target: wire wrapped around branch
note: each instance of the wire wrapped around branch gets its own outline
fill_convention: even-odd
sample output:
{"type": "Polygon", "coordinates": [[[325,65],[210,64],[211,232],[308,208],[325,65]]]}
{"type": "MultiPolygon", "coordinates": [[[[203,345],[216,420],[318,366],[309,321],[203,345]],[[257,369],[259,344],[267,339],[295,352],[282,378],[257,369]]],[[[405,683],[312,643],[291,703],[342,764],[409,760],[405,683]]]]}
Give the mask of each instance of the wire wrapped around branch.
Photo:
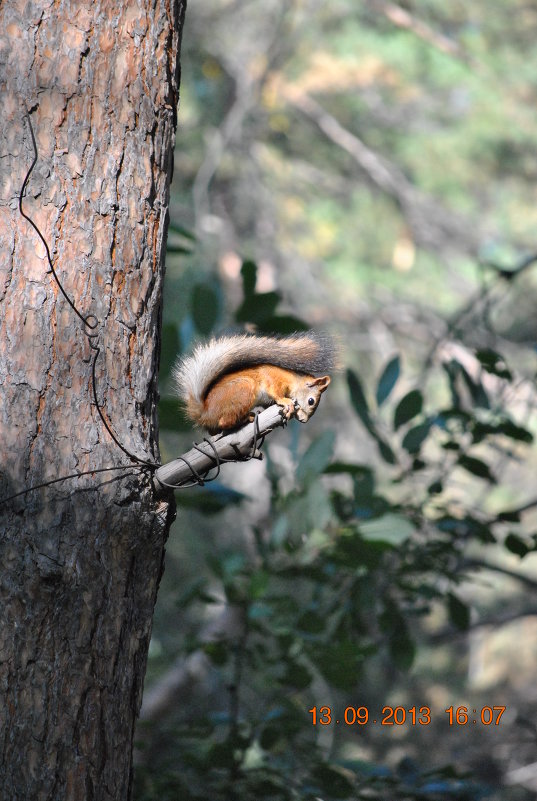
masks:
{"type": "Polygon", "coordinates": [[[180,457],[159,467],[154,474],[153,479],[156,492],[160,494],[170,489],[203,484],[217,477],[221,463],[243,461],[253,458],[263,458],[260,449],[266,434],[276,428],[284,426],[288,422],[283,419],[280,407],[275,404],[257,414],[253,422],[231,432],[206,438],[180,457]],[[209,477],[211,470],[216,470],[215,474],[209,477]]]}

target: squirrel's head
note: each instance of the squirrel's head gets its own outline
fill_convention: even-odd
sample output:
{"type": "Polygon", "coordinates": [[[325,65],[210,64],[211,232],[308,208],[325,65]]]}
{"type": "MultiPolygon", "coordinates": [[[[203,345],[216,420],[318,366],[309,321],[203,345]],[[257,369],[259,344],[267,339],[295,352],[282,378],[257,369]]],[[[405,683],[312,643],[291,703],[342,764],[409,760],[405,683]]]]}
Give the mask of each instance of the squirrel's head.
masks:
{"type": "Polygon", "coordinates": [[[300,422],[304,423],[308,421],[315,411],[319,403],[321,395],[327,388],[331,381],[330,376],[324,376],[316,378],[311,377],[299,388],[293,399],[295,402],[295,413],[296,417],[300,422]]]}

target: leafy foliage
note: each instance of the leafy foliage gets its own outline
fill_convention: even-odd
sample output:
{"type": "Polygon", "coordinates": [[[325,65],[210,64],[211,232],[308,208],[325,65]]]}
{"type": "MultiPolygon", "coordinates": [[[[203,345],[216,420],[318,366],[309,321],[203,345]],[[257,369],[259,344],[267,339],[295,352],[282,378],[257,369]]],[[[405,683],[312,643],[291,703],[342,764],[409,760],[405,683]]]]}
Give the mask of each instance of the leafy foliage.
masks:
{"type": "MultiPolygon", "coordinates": [[[[170,348],[188,349],[195,338],[223,329],[235,307],[234,324],[282,334],[305,328],[302,316],[340,330],[346,369],[307,428],[290,423],[283,439],[265,442],[266,471],[261,479],[251,463],[233,490],[220,483],[178,495],[182,531],[170,543],[160,609],[156,616],[149,679],[155,682],[174,660],[202,654],[204,668],[154,731],[139,733],[145,748],[137,782],[137,798],[292,799],[326,798],[530,800],[532,790],[503,786],[495,771],[524,765],[516,724],[489,730],[471,728],[472,745],[452,749],[442,706],[471,694],[480,704],[503,703],[508,684],[471,688],[466,673],[473,643],[465,636],[481,623],[498,632],[502,621],[531,613],[531,602],[505,584],[532,587],[531,561],[537,549],[532,482],[536,467],[533,380],[535,369],[535,208],[530,188],[534,165],[535,104],[531,104],[535,17],[526,4],[478,3],[454,7],[429,0],[405,5],[340,3],[220,4],[199,0],[183,53],[193,72],[183,86],[183,124],[175,201],[190,209],[190,186],[194,187],[193,227],[209,235],[195,240],[184,225],[176,227],[168,264],[167,323],[163,330],[162,411],[163,449],[175,457],[184,425],[169,391],[170,348]],[[406,725],[313,725],[311,710],[327,706],[337,715],[367,707],[372,718],[389,705],[406,709],[406,725]],[[408,724],[409,708],[431,707],[430,725],[408,724]],[[241,260],[233,250],[235,241],[249,258],[241,260]],[[179,267],[173,247],[183,248],[179,267]]],[[[530,716],[528,702],[511,695],[511,718],[530,716]]]]}
{"type": "MultiPolygon", "coordinates": [[[[207,640],[202,629],[188,638],[188,649],[203,652],[221,689],[218,703],[193,720],[191,711],[179,716],[172,734],[176,755],[167,765],[158,755],[156,771],[146,766],[138,775],[139,800],[181,791],[186,797],[241,798],[366,798],[436,799],[440,792],[451,798],[482,798],[489,792],[478,782],[413,765],[394,772],[344,758],[346,735],[337,729],[342,744],[328,755],[323,750],[317,724],[312,726],[312,709],[328,703],[340,716],[354,698],[356,707],[381,703],[370,686],[368,700],[361,700],[371,664],[380,675],[411,670],[423,641],[422,619],[444,606],[444,619],[458,632],[471,627],[471,606],[456,589],[470,577],[464,555],[472,545],[502,545],[521,559],[537,546],[512,528],[520,523],[520,514],[508,510],[486,516],[454,508],[449,498],[460,471],[491,486],[496,482],[482,445],[490,448],[508,438],[527,448],[534,438],[524,426],[514,423],[502,408],[479,405],[479,382],[472,380],[474,406],[463,411],[451,384],[452,372],[446,374],[454,405],[447,408],[441,395],[436,409],[420,389],[400,390],[406,376],[396,355],[381,370],[372,407],[359,374],[350,369],[347,374],[350,403],[360,424],[379,449],[380,462],[367,465],[334,460],[335,433],[327,429],[296,457],[293,482],[283,490],[276,467],[269,458],[268,477],[272,484],[272,512],[264,525],[253,528],[249,548],[206,555],[203,581],[196,577],[176,603],[185,614],[224,603],[234,616],[234,625],[207,640]]],[[[207,515],[244,501],[244,494],[212,484],[207,491],[197,489],[178,495],[181,508],[197,507],[207,515]]],[[[242,268],[245,299],[239,308],[242,321],[250,315],[258,321],[265,302],[256,292],[256,267],[249,261],[242,268]]],[[[513,375],[502,357],[489,350],[483,359],[507,380],[513,375]]],[[[272,320],[279,320],[272,298],[265,307],[272,320]]]]}

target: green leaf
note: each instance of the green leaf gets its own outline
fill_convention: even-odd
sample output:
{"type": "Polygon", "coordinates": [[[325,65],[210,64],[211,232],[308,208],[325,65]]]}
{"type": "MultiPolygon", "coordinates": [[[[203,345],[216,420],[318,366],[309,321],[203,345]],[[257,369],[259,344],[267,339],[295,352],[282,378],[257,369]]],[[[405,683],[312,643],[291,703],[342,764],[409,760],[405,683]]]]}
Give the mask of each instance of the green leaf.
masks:
{"type": "Polygon", "coordinates": [[[360,378],[355,372],[349,369],[347,372],[347,381],[349,386],[351,402],[354,408],[367,430],[377,443],[382,458],[389,464],[395,464],[397,460],[390,446],[377,431],[371,417],[369,409],[360,378]]]}
{"type": "Polygon", "coordinates": [[[472,430],[473,442],[478,443],[483,440],[486,436],[501,434],[513,440],[528,443],[532,443],[534,438],[530,431],[516,424],[511,420],[507,418],[497,422],[492,423],[488,422],[476,421],[473,426],[472,430]]]}
{"type": "Polygon", "coordinates": [[[448,533],[455,538],[461,538],[465,540],[471,537],[483,543],[489,544],[496,544],[496,539],[490,530],[490,526],[467,514],[464,518],[445,516],[438,519],[436,523],[436,527],[439,531],[448,533]]]}
{"type": "Polygon", "coordinates": [[[444,450],[459,451],[461,447],[460,443],[452,441],[448,441],[443,443],[442,444],[441,446],[444,450]]]}
{"type": "Polygon", "coordinates": [[[447,597],[448,605],[447,605],[449,617],[450,620],[457,629],[465,631],[468,630],[470,623],[470,611],[468,605],[460,600],[456,595],[450,592],[447,597]]]}
{"type": "Polygon", "coordinates": [[[269,724],[262,730],[259,741],[261,747],[265,750],[270,751],[282,738],[282,731],[280,725],[269,724]]]}
{"type": "Polygon", "coordinates": [[[511,522],[516,522],[516,523],[520,522],[520,512],[516,510],[505,510],[505,511],[498,513],[497,517],[498,521],[511,522]]]}
{"type": "Polygon", "coordinates": [[[474,406],[485,408],[490,408],[489,399],[483,386],[480,381],[475,382],[461,363],[454,359],[449,362],[441,364],[448,377],[454,406],[461,409],[469,399],[465,400],[465,396],[469,392],[474,406]]]}
{"type": "Polygon", "coordinates": [[[364,661],[365,650],[361,648],[354,642],[346,638],[340,639],[341,635],[334,635],[328,643],[314,642],[310,648],[310,658],[328,682],[339,689],[348,690],[355,687],[364,661]]]}
{"type": "Polygon", "coordinates": [[[168,238],[166,246],[166,250],[167,254],[181,254],[190,255],[194,250],[194,245],[196,238],[192,231],[174,222],[170,221],[168,224],[168,238]],[[179,237],[179,242],[174,241],[179,237]],[[182,242],[180,240],[187,240],[182,242]]]}
{"type": "Polygon", "coordinates": [[[296,470],[296,478],[299,483],[305,483],[309,481],[324,472],[332,457],[335,441],[335,431],[327,430],[322,435],[312,442],[300,460],[296,470]]]}
{"type": "Polygon", "coordinates": [[[510,420],[506,420],[497,425],[497,431],[514,440],[524,442],[529,444],[533,442],[534,438],[530,431],[516,424],[510,420]]]}
{"type": "Polygon", "coordinates": [[[395,665],[401,670],[405,671],[409,670],[414,662],[416,650],[414,642],[411,637],[405,623],[392,633],[389,641],[390,653],[395,665]]]}
{"type": "Polygon", "coordinates": [[[365,475],[372,476],[372,471],[370,467],[364,465],[344,462],[333,462],[324,469],[325,474],[333,474],[346,473],[352,476],[359,478],[365,475]]]}
{"type": "Polygon", "coordinates": [[[305,322],[298,318],[291,315],[275,315],[269,316],[257,321],[257,325],[259,332],[269,334],[277,334],[286,335],[294,333],[298,331],[306,331],[310,328],[305,322]]]}
{"type": "Polygon", "coordinates": [[[482,366],[486,371],[508,380],[512,380],[512,373],[507,367],[505,361],[501,355],[490,349],[479,349],[475,354],[482,366]]]}
{"type": "Polygon", "coordinates": [[[458,465],[474,475],[484,479],[492,483],[496,483],[496,479],[491,472],[487,464],[480,459],[462,454],[458,459],[458,465]]]}
{"type": "Polygon", "coordinates": [[[373,570],[377,568],[381,562],[385,554],[394,548],[388,542],[381,540],[372,540],[368,541],[361,537],[359,533],[351,528],[345,530],[337,540],[332,552],[331,557],[336,563],[350,569],[354,569],[360,567],[364,567],[369,570],[373,570]]]}
{"type": "Polygon", "coordinates": [[[356,412],[364,425],[370,433],[374,432],[374,427],[371,418],[369,409],[361,381],[358,375],[352,369],[347,369],[347,380],[350,392],[350,396],[351,402],[356,412]]]}
{"type": "Polygon", "coordinates": [[[166,254],[183,255],[189,255],[193,252],[193,248],[182,245],[174,245],[170,243],[167,243],[166,250],[166,254]]]}
{"type": "Polygon", "coordinates": [[[264,596],[268,587],[270,576],[268,572],[263,569],[259,569],[251,574],[250,579],[249,596],[253,599],[258,599],[264,596]]]}
{"type": "Polygon", "coordinates": [[[394,417],[394,429],[396,430],[419,414],[422,410],[423,404],[423,398],[422,393],[418,390],[412,390],[404,396],[396,407],[394,417]]]}
{"type": "Polygon", "coordinates": [[[247,295],[240,306],[235,313],[235,317],[238,322],[251,322],[261,324],[267,319],[273,316],[277,305],[280,300],[280,295],[276,292],[269,292],[265,293],[247,295]]]}
{"type": "Polygon", "coordinates": [[[203,646],[203,650],[213,664],[220,666],[224,665],[227,661],[229,657],[229,649],[227,644],[221,641],[216,641],[212,642],[206,643],[203,646]]]}
{"type": "Polygon", "coordinates": [[[254,294],[257,276],[257,267],[256,263],[250,260],[244,260],[241,269],[241,273],[243,284],[243,291],[245,296],[250,296],[254,294]]]}
{"type": "Polygon", "coordinates": [[[497,425],[476,420],[470,428],[473,444],[478,444],[484,440],[488,436],[498,433],[498,429],[497,425]]]}
{"type": "Polygon", "coordinates": [[[396,458],[393,451],[386,441],[382,438],[376,432],[372,432],[377,443],[379,450],[382,457],[387,463],[392,465],[396,463],[396,458]]]}
{"type": "Polygon", "coordinates": [[[392,391],[400,375],[400,360],[399,356],[394,356],[388,363],[384,369],[378,382],[376,393],[376,397],[377,405],[380,407],[388,397],[392,391]]]}
{"type": "Polygon", "coordinates": [[[477,407],[486,409],[490,408],[490,402],[485,389],[480,381],[474,381],[465,368],[461,365],[459,365],[460,372],[470,392],[473,404],[477,407]]]}
{"type": "Polygon", "coordinates": [[[387,514],[377,519],[359,525],[360,532],[365,540],[379,540],[390,543],[392,545],[397,545],[407,540],[415,531],[414,526],[404,517],[394,514],[387,514]]]}
{"type": "Polygon", "coordinates": [[[218,296],[214,289],[206,284],[198,284],[193,287],[191,302],[191,308],[193,320],[198,331],[207,336],[212,330],[218,318],[218,296]]]}
{"type": "Polygon", "coordinates": [[[379,617],[379,623],[382,629],[387,635],[388,643],[390,654],[396,666],[403,670],[408,670],[411,666],[414,660],[415,654],[415,646],[410,634],[404,617],[393,600],[386,598],[384,610],[379,617]]]}
{"type": "Polygon", "coordinates": [[[210,763],[213,768],[231,768],[235,763],[235,747],[233,743],[229,741],[214,743],[211,747],[209,754],[210,763]]]}
{"type": "Polygon", "coordinates": [[[431,421],[427,421],[427,422],[420,424],[409,429],[402,441],[402,447],[410,453],[413,454],[418,452],[426,439],[431,429],[431,421]]]}
{"type": "Polygon", "coordinates": [[[354,504],[352,498],[336,490],[331,491],[330,498],[334,511],[340,522],[349,522],[354,516],[354,504]]]}
{"type": "Polygon", "coordinates": [[[359,474],[353,476],[353,492],[355,500],[359,503],[363,502],[372,497],[375,491],[375,477],[372,471],[365,471],[364,469],[363,473],[359,474]]]}
{"type": "Polygon", "coordinates": [[[304,481],[303,488],[299,491],[291,493],[285,498],[285,511],[287,516],[288,534],[295,542],[298,537],[306,535],[310,536],[314,529],[321,529],[328,524],[333,514],[327,489],[317,480],[304,481]]]}
{"type": "Polygon", "coordinates": [[[308,610],[301,615],[297,622],[297,628],[301,631],[311,635],[321,634],[325,629],[326,623],[326,619],[322,617],[314,611],[308,610]]]}
{"type": "Polygon", "coordinates": [[[312,681],[312,676],[306,667],[294,661],[287,659],[285,672],[279,683],[281,683],[299,690],[304,689],[310,685],[312,681]]]}
{"type": "Polygon", "coordinates": [[[168,230],[183,237],[192,241],[196,241],[196,237],[194,233],[189,229],[177,223],[170,220],[168,224],[168,230]]]}
{"type": "Polygon", "coordinates": [[[365,522],[380,518],[386,515],[395,508],[391,503],[382,496],[374,494],[372,485],[366,481],[357,483],[355,480],[354,491],[355,504],[354,513],[356,520],[365,522]]]}
{"type": "Polygon", "coordinates": [[[525,542],[518,536],[510,532],[507,536],[504,542],[505,547],[512,553],[522,558],[528,554],[531,550],[525,542]]]}

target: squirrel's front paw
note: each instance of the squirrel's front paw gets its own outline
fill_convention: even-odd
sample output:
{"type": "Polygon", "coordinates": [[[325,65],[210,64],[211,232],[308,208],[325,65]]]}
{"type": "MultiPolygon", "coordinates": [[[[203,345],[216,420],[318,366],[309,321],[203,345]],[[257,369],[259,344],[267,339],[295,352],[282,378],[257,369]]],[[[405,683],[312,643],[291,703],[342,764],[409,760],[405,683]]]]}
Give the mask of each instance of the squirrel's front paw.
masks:
{"type": "Polygon", "coordinates": [[[293,400],[287,400],[279,404],[281,412],[283,419],[287,421],[291,419],[295,412],[295,406],[293,400]]]}

